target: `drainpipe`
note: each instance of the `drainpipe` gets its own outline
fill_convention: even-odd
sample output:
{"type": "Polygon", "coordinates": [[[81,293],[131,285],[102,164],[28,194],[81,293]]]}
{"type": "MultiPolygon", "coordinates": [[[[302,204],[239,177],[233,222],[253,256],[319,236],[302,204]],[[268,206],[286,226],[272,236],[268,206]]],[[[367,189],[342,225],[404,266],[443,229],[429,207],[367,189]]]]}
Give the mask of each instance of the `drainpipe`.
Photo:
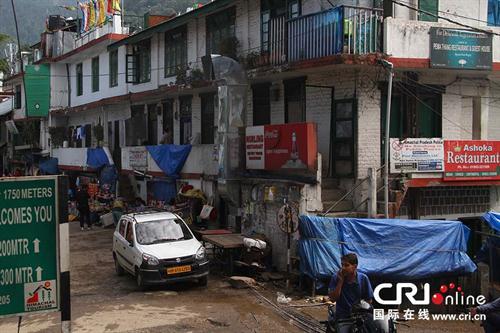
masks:
{"type": "Polygon", "coordinates": [[[389,74],[388,81],[388,87],[387,102],[386,115],[384,149],[385,147],[384,156],[384,212],[385,218],[389,218],[389,160],[390,133],[391,102],[392,98],[392,91],[393,69],[393,64],[385,60],[381,60],[382,64],[389,74]]]}

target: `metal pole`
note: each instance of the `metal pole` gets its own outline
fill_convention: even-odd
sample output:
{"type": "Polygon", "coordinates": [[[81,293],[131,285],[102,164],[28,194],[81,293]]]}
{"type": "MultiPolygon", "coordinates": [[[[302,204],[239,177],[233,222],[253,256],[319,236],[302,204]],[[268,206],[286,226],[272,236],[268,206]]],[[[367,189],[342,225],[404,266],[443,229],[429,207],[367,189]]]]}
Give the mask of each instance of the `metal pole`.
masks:
{"type": "Polygon", "coordinates": [[[385,60],[382,60],[382,63],[385,68],[388,69],[389,75],[388,85],[387,104],[386,114],[385,135],[384,172],[384,212],[385,218],[389,218],[389,156],[390,134],[390,125],[391,109],[392,91],[393,69],[393,64],[385,60]]]}

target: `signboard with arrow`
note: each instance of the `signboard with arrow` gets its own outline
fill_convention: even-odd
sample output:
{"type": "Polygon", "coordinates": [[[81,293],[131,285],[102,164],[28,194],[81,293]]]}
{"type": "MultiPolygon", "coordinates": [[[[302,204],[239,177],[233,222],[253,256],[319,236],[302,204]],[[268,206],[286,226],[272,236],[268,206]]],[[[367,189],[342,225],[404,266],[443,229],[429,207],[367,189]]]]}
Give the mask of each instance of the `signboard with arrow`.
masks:
{"type": "Polygon", "coordinates": [[[57,177],[23,177],[21,178],[0,178],[0,316],[20,316],[30,313],[44,311],[59,311],[59,296],[58,233],[59,227],[58,222],[57,177]]]}

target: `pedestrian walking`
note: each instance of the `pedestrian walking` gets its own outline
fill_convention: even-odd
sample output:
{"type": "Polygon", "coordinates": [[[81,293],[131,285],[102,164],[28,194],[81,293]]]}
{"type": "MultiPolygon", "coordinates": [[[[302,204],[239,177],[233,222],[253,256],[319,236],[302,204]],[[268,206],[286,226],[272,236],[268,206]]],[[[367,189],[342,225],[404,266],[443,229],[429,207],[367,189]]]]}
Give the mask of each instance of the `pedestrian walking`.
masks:
{"type": "Polygon", "coordinates": [[[77,208],[79,212],[79,218],[81,230],[83,231],[86,223],[87,225],[87,229],[91,229],[90,211],[89,204],[89,196],[87,190],[87,185],[83,185],[78,188],[78,193],[77,191],[76,198],[77,208]]]}

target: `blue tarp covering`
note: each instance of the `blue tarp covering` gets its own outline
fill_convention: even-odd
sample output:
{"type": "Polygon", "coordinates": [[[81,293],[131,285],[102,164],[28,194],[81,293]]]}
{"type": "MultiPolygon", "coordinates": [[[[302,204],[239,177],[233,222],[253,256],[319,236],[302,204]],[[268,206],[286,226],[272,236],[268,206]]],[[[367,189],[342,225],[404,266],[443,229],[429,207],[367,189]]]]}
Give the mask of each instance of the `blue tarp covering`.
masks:
{"type": "Polygon", "coordinates": [[[106,153],[103,148],[88,148],[87,151],[87,165],[92,168],[97,169],[98,169],[104,166],[108,166],[111,165],[111,164],[106,153]]]}
{"type": "Polygon", "coordinates": [[[115,192],[115,187],[118,176],[117,171],[114,165],[110,165],[102,168],[99,175],[99,180],[101,184],[106,184],[110,185],[110,190],[112,193],[115,192]]]}
{"type": "Polygon", "coordinates": [[[301,237],[298,244],[301,261],[301,272],[317,280],[327,279],[340,268],[340,256],[352,252],[357,253],[359,260],[359,270],[369,275],[383,277],[393,280],[410,280],[450,274],[458,275],[472,272],[476,270],[476,266],[466,253],[470,229],[460,222],[452,221],[443,221],[380,219],[331,218],[312,216],[301,216],[299,229],[301,237]]]}
{"type": "Polygon", "coordinates": [[[50,158],[43,161],[40,161],[39,165],[39,169],[40,169],[42,175],[54,175],[59,174],[58,163],[58,159],[56,158],[50,158]]]}
{"type": "Polygon", "coordinates": [[[155,200],[160,200],[166,202],[164,203],[169,203],[171,199],[175,198],[177,194],[175,181],[170,182],[168,181],[153,181],[151,182],[153,198],[155,200]]]}
{"type": "Polygon", "coordinates": [[[181,145],[166,144],[162,145],[146,146],[149,153],[160,169],[168,176],[172,177],[177,178],[191,150],[191,145],[181,145]]]}
{"type": "Polygon", "coordinates": [[[500,232],[500,213],[492,211],[485,213],[483,216],[484,219],[488,224],[491,228],[497,232],[500,232]]]}

